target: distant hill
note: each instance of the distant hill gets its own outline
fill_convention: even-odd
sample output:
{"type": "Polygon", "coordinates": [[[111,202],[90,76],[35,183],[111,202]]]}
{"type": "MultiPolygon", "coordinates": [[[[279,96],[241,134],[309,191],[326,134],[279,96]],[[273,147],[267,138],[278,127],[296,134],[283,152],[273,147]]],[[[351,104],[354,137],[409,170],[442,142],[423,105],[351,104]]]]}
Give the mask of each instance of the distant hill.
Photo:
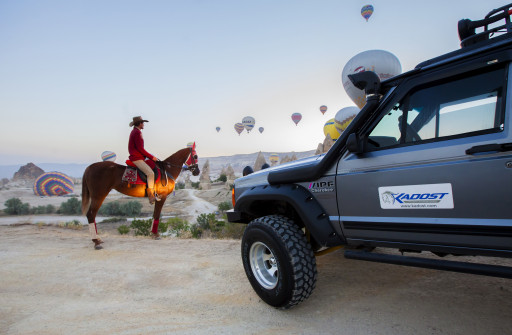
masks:
{"type": "MultiPolygon", "coordinates": [[[[61,172],[71,177],[77,178],[81,178],[85,169],[89,164],[74,164],[52,163],[37,163],[36,165],[42,169],[46,172],[56,171],[61,172]]],[[[26,164],[20,164],[18,165],[0,165],[0,178],[5,178],[12,179],[15,173],[19,170],[21,166],[26,164]]]]}
{"type": "MultiPolygon", "coordinates": [[[[240,154],[229,156],[207,157],[199,157],[199,165],[200,169],[209,159],[210,167],[210,173],[212,178],[220,175],[221,170],[229,164],[233,167],[235,174],[241,174],[244,167],[248,165],[253,166],[259,153],[259,152],[248,154],[240,154]]],[[[75,178],[81,178],[85,169],[90,164],[74,164],[52,163],[37,163],[35,164],[46,172],[55,171],[61,172],[75,178]]],[[[5,178],[12,179],[15,172],[17,172],[23,164],[17,165],[0,165],[0,179],[5,178]]],[[[277,153],[282,160],[285,156],[291,157],[294,153],[297,159],[313,156],[315,151],[311,150],[312,151],[298,152],[291,152],[277,153]]],[[[273,152],[262,152],[266,162],[270,164],[269,157],[273,152]]]]}

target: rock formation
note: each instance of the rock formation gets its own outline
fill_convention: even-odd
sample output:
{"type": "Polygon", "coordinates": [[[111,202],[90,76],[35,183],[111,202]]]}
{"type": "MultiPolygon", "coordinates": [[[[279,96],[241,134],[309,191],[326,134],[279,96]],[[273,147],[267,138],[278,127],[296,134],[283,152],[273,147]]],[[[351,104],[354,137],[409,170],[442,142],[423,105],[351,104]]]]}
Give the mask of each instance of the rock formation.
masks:
{"type": "Polygon", "coordinates": [[[266,164],[266,161],[263,155],[260,151],[256,159],[253,170],[255,171],[259,171],[264,164],[266,164]]]}
{"type": "Polygon", "coordinates": [[[207,160],[205,164],[203,166],[201,170],[201,174],[199,179],[200,185],[199,183],[200,188],[204,190],[208,190],[211,189],[210,171],[209,160],[207,160]]]}
{"type": "Polygon", "coordinates": [[[290,157],[287,155],[285,157],[281,159],[281,164],[283,164],[291,161],[290,157]]]}
{"type": "Polygon", "coordinates": [[[315,153],[315,155],[321,154],[326,152],[331,148],[335,141],[331,138],[329,134],[327,134],[326,138],[325,138],[323,143],[319,143],[319,144],[315,153]]]}
{"type": "Polygon", "coordinates": [[[23,181],[32,182],[45,172],[43,170],[32,163],[28,163],[20,168],[14,175],[13,177],[13,181],[23,181]]]}

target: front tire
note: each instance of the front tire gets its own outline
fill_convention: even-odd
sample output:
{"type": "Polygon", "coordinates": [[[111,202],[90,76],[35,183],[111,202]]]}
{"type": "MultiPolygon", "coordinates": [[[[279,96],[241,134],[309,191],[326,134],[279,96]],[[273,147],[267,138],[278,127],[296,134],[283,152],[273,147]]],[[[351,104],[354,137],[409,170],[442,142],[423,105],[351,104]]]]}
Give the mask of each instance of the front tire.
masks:
{"type": "Polygon", "coordinates": [[[296,305],[309,297],[316,285],[317,274],[316,263],[313,251],[304,234],[290,219],[282,216],[273,215],[259,218],[252,221],[245,230],[242,241],[242,259],[246,274],[253,288],[261,299],[270,305],[279,308],[286,309],[296,305]]]}

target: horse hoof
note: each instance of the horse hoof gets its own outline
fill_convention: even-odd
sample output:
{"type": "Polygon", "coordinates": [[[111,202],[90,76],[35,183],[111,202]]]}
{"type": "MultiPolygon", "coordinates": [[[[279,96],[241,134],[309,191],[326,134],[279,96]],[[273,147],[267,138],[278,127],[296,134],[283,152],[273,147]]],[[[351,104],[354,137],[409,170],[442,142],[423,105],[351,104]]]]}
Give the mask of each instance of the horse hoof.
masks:
{"type": "Polygon", "coordinates": [[[95,250],[99,250],[103,249],[103,246],[99,245],[101,244],[96,244],[94,247],[95,250]]]}

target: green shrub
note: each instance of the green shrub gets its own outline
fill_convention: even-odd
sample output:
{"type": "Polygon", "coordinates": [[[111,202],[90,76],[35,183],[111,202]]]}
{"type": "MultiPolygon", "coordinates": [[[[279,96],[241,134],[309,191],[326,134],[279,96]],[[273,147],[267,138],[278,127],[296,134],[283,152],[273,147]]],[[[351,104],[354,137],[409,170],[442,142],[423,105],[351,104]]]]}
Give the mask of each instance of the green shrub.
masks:
{"type": "Polygon", "coordinates": [[[38,207],[34,207],[30,208],[30,213],[35,214],[46,214],[46,206],[36,206],[38,207]]]}
{"type": "Polygon", "coordinates": [[[56,212],[56,210],[55,206],[54,206],[50,204],[46,206],[46,212],[47,214],[51,214],[56,212]]]}
{"type": "Polygon", "coordinates": [[[221,174],[217,180],[215,181],[226,182],[227,180],[227,176],[225,174],[221,174]]]}
{"type": "Polygon", "coordinates": [[[78,199],[73,197],[62,203],[59,209],[58,213],[70,215],[77,214],[81,214],[81,203],[78,199]]]}
{"type": "Polygon", "coordinates": [[[130,230],[130,227],[129,227],[125,225],[122,225],[117,228],[118,231],[121,235],[128,234],[130,230]]]}
{"type": "Polygon", "coordinates": [[[198,223],[194,224],[190,227],[190,230],[192,237],[197,239],[201,238],[203,233],[203,229],[199,227],[198,223]]]}
{"type": "Polygon", "coordinates": [[[225,225],[222,230],[218,237],[220,238],[241,239],[245,230],[247,226],[246,224],[236,223],[226,222],[225,225]]]}
{"type": "Polygon", "coordinates": [[[143,207],[141,203],[137,201],[132,201],[125,203],[120,206],[121,214],[121,215],[128,216],[136,216],[141,214],[142,207],[143,207]]]}
{"type": "Polygon", "coordinates": [[[165,222],[167,222],[169,231],[173,234],[174,234],[178,237],[182,237],[182,236],[186,235],[187,232],[190,232],[190,227],[188,221],[184,220],[180,218],[170,218],[165,222]]]}
{"type": "MultiPolygon", "coordinates": [[[[149,236],[151,233],[151,228],[153,220],[153,219],[136,219],[131,222],[130,228],[134,229],[134,232],[136,236],[149,236]]],[[[159,224],[158,231],[159,233],[163,233],[167,231],[169,224],[167,221],[161,221],[159,224]]]]}
{"type": "Polygon", "coordinates": [[[127,220],[124,218],[112,217],[114,218],[108,218],[101,221],[101,223],[113,223],[125,221],[127,220]]]}
{"type": "Polygon", "coordinates": [[[61,224],[58,225],[65,228],[73,229],[75,229],[79,230],[83,229],[83,225],[77,220],[74,220],[61,224]]]}
{"type": "Polygon", "coordinates": [[[140,215],[142,210],[142,204],[137,201],[131,201],[126,203],[121,204],[118,202],[114,202],[104,203],[101,207],[99,211],[99,215],[115,216],[113,215],[123,216],[127,216],[131,217],[140,215]]]}
{"type": "Polygon", "coordinates": [[[186,188],[185,187],[185,183],[181,182],[179,182],[175,184],[175,189],[177,190],[186,188]]]}
{"type": "Polygon", "coordinates": [[[226,201],[225,202],[221,202],[218,206],[219,211],[223,212],[223,213],[228,210],[232,208],[232,204],[230,202],[226,201]]]}
{"type": "Polygon", "coordinates": [[[135,219],[137,220],[133,220],[130,226],[134,231],[135,236],[149,236],[150,234],[151,227],[152,223],[152,219],[145,219],[147,220],[141,219],[135,219]]]}
{"type": "Polygon", "coordinates": [[[22,201],[18,198],[12,198],[7,200],[4,204],[5,207],[4,212],[11,215],[20,215],[29,214],[30,210],[30,207],[28,203],[22,203],[22,201]]]}

